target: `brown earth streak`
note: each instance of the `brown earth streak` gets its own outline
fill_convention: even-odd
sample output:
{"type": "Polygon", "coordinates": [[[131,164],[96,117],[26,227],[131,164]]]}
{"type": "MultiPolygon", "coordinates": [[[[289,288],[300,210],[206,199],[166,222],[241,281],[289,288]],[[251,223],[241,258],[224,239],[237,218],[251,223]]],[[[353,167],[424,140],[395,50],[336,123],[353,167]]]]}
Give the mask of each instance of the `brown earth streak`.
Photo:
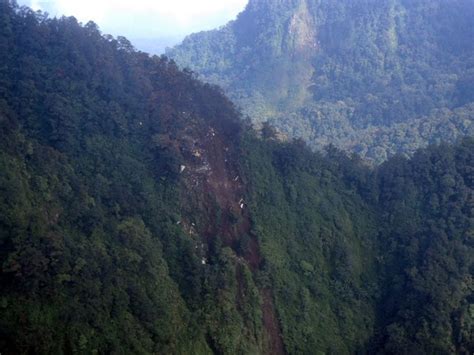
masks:
{"type": "Polygon", "coordinates": [[[281,336],[281,331],[279,322],[276,316],[275,306],[273,302],[272,291],[269,289],[265,289],[261,292],[263,300],[263,323],[269,337],[267,343],[268,355],[282,355],[286,353],[284,347],[283,342],[281,336]]]}
{"type": "MultiPolygon", "coordinates": [[[[187,164],[186,169],[183,173],[188,191],[198,192],[198,197],[200,210],[206,211],[208,222],[206,226],[196,226],[209,246],[213,238],[220,237],[225,245],[231,247],[247,264],[254,274],[262,266],[262,258],[257,237],[251,233],[251,219],[244,198],[246,190],[239,172],[237,163],[239,158],[236,150],[237,142],[232,142],[233,137],[237,136],[236,132],[226,127],[215,128],[207,126],[201,126],[198,131],[188,135],[200,137],[199,141],[191,138],[184,138],[185,146],[182,152],[187,164]],[[248,235],[249,239],[246,249],[243,253],[239,247],[239,242],[244,235],[248,235]],[[220,216],[219,221],[216,216],[220,216]]],[[[284,346],[281,336],[281,331],[273,300],[272,291],[268,289],[261,289],[263,321],[266,337],[268,354],[285,354],[284,346]]]]}

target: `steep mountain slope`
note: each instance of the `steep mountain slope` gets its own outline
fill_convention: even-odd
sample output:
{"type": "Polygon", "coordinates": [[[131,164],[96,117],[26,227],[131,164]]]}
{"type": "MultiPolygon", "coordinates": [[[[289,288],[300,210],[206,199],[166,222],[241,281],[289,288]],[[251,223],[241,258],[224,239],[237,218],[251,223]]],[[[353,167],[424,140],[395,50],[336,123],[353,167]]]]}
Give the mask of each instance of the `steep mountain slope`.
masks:
{"type": "Polygon", "coordinates": [[[87,353],[212,353],[211,347],[224,352],[257,353],[263,346],[260,297],[248,267],[223,245],[212,247],[217,233],[229,230],[220,225],[215,214],[221,213],[223,222],[228,220],[223,206],[238,193],[229,186],[220,191],[211,178],[206,185],[196,187],[193,182],[218,169],[223,178],[234,168],[224,167],[218,144],[201,138],[210,131],[235,150],[239,129],[239,117],[231,103],[216,90],[198,82],[165,60],[133,52],[129,43],[123,38],[102,37],[94,23],[81,28],[73,18],[53,19],[2,2],[0,44],[5,50],[1,51],[0,77],[2,97],[0,107],[1,126],[0,191],[0,282],[1,286],[0,351],[7,354],[80,352],[87,353]],[[201,148],[202,163],[189,152],[201,148]],[[210,170],[200,174],[200,165],[210,170]],[[198,140],[203,146],[190,145],[198,140]],[[180,175],[181,166],[188,167],[180,175]]]}
{"type": "Polygon", "coordinates": [[[259,137],[218,89],[202,83],[166,59],[135,52],[126,39],[102,36],[93,22],[81,27],[73,18],[51,19],[10,2],[0,1],[0,350],[2,354],[100,353],[181,354],[383,353],[470,354],[474,350],[473,263],[474,141],[466,139],[453,146],[432,147],[416,154],[412,161],[397,157],[373,171],[332,148],[324,155],[311,152],[300,142],[279,143],[269,128],[259,137]]]}
{"type": "Polygon", "coordinates": [[[272,1],[262,0],[250,0],[247,7],[236,20],[218,30],[193,34],[166,54],[183,67],[188,67],[199,74],[206,81],[220,85],[254,122],[260,123],[267,120],[291,137],[301,137],[314,147],[319,148],[330,143],[349,151],[355,151],[370,160],[380,162],[397,153],[412,153],[421,146],[443,140],[453,142],[460,136],[473,134],[474,68],[474,3],[470,0],[424,0],[414,1],[392,0],[345,0],[341,1],[291,0],[272,1]]]}
{"type": "Polygon", "coordinates": [[[411,161],[401,158],[392,159],[372,172],[336,151],[330,151],[324,159],[295,144],[282,145],[274,142],[254,142],[246,152],[246,174],[250,191],[250,208],[266,262],[264,271],[272,281],[286,347],[289,353],[323,353],[332,354],[355,353],[412,354],[466,354],[473,349],[473,270],[474,212],[472,208],[474,199],[474,143],[471,138],[455,147],[443,146],[417,152],[411,161]]]}

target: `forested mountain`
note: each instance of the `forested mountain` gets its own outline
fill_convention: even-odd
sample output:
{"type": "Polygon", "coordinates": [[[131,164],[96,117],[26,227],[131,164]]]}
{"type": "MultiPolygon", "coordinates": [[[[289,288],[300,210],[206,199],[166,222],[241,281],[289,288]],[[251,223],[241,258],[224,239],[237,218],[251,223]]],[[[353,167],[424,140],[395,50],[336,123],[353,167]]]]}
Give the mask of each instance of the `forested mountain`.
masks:
{"type": "Polygon", "coordinates": [[[453,145],[432,146],[416,153],[411,160],[399,156],[374,169],[330,146],[324,154],[311,152],[301,141],[280,142],[270,127],[257,134],[218,88],[203,83],[167,59],[136,52],[126,39],[102,35],[95,24],[79,25],[74,18],[51,19],[8,1],[0,0],[0,353],[5,354],[344,354],[359,353],[402,354],[471,354],[474,350],[474,139],[464,139],[453,145]]]}
{"type": "Polygon", "coordinates": [[[220,29],[191,35],[167,54],[183,67],[188,67],[199,74],[206,81],[220,85],[230,97],[257,123],[268,120],[288,136],[302,138],[316,149],[331,143],[348,151],[356,152],[377,164],[398,153],[409,154],[429,143],[453,142],[461,135],[474,135],[474,0],[250,0],[244,12],[234,21],[220,29]]]}

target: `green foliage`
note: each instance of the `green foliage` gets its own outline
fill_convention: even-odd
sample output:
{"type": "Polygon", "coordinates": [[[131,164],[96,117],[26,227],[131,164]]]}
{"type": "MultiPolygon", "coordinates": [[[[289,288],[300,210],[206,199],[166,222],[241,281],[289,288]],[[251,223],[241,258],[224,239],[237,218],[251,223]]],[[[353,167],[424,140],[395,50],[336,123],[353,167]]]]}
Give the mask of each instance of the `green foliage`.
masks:
{"type": "Polygon", "coordinates": [[[383,298],[383,319],[379,320],[385,327],[384,350],[389,353],[469,353],[472,349],[472,329],[469,323],[469,310],[472,304],[473,286],[472,276],[473,266],[472,234],[474,227],[472,208],[474,186],[472,178],[472,170],[474,146],[472,140],[466,140],[455,148],[443,145],[438,148],[416,153],[412,160],[389,161],[381,169],[381,202],[388,225],[381,235],[383,244],[388,253],[384,263],[387,275],[397,275],[386,281],[391,284],[383,298]]]}
{"type": "MultiPolygon", "coordinates": [[[[126,39],[102,36],[94,23],[80,25],[72,18],[50,19],[41,14],[2,0],[0,44],[10,50],[0,52],[0,134],[0,284],[1,290],[0,353],[120,353],[211,354],[207,338],[215,339],[221,352],[236,353],[236,349],[259,351],[258,331],[261,321],[253,314],[259,305],[252,279],[241,287],[249,298],[240,307],[233,300],[234,288],[227,291],[230,302],[221,301],[220,281],[201,264],[201,251],[176,223],[187,201],[179,177],[179,162],[183,159],[176,140],[190,124],[219,126],[221,117],[229,128],[239,119],[231,104],[217,90],[196,81],[190,72],[182,72],[166,59],[135,52],[126,39]],[[242,319],[238,338],[223,331],[226,317],[219,313],[205,313],[214,304],[221,304],[223,314],[232,313],[235,319],[242,319]]],[[[229,261],[227,268],[238,267],[229,261]]]]}
{"type": "Polygon", "coordinates": [[[339,176],[342,171],[327,158],[312,153],[302,146],[294,143],[283,145],[261,141],[249,136],[244,145],[245,169],[252,201],[249,205],[260,240],[263,255],[266,261],[264,272],[269,275],[275,292],[276,304],[282,327],[286,347],[289,353],[350,353],[357,349],[362,349],[373,333],[375,318],[374,312],[377,290],[375,230],[376,218],[373,208],[356,195],[356,191],[345,184],[339,176]]]}
{"type": "MultiPolygon", "coordinates": [[[[2,354],[120,353],[157,354],[258,354],[271,352],[280,337],[287,353],[473,353],[473,242],[474,141],[468,138],[452,146],[434,146],[416,153],[411,161],[399,156],[372,170],[332,146],[323,154],[311,152],[301,141],[282,143],[268,124],[263,127],[262,138],[240,122],[240,116],[219,90],[196,80],[190,72],[182,72],[169,60],[135,52],[126,39],[102,36],[94,23],[81,26],[72,18],[53,19],[0,0],[0,47],[9,49],[0,55],[0,348],[2,354]],[[201,150],[220,170],[209,175],[214,185],[199,185],[180,170],[183,163],[191,170],[196,142],[209,144],[213,136],[216,143],[201,150]],[[222,201],[239,206],[228,211],[222,201]]],[[[251,2],[252,6],[263,6],[264,0],[251,2]]]]}
{"type": "Polygon", "coordinates": [[[249,190],[249,206],[266,263],[263,271],[273,287],[285,345],[289,353],[366,353],[469,353],[472,349],[472,330],[470,310],[472,306],[473,284],[472,280],[474,219],[472,213],[474,186],[472,176],[474,158],[473,139],[466,139],[454,147],[444,145],[417,152],[413,159],[395,158],[372,171],[361,165],[359,159],[350,159],[333,147],[329,149],[326,156],[311,153],[298,143],[279,144],[274,141],[262,141],[249,134],[243,142],[244,164],[249,190]]]}
{"type": "Polygon", "coordinates": [[[398,0],[376,0],[310,1],[306,0],[272,1],[252,0],[237,19],[220,29],[191,35],[180,44],[166,53],[182,67],[188,67],[197,72],[206,81],[220,85],[257,125],[268,121],[291,137],[303,138],[313,148],[320,149],[330,143],[350,152],[356,152],[370,161],[380,163],[399,153],[410,155],[418,148],[442,141],[455,142],[458,137],[474,134],[473,113],[474,28],[472,22],[474,7],[471,1],[457,0],[451,2],[427,0],[413,2],[398,0]]]}

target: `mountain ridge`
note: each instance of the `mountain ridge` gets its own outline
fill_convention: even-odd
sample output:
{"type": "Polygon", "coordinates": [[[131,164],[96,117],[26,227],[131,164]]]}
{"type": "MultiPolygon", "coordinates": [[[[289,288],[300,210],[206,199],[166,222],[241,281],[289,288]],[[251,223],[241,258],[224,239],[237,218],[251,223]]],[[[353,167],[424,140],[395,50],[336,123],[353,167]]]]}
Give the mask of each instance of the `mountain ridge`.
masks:
{"type": "Polygon", "coordinates": [[[474,6],[471,1],[460,0],[450,3],[443,1],[425,1],[409,2],[398,0],[329,2],[331,1],[309,1],[251,2],[237,19],[221,29],[189,36],[182,43],[166,53],[182,67],[188,67],[199,74],[203,80],[222,86],[226,92],[258,126],[264,121],[270,120],[274,126],[290,136],[303,138],[314,148],[320,149],[330,143],[350,152],[357,152],[371,162],[379,163],[398,153],[410,155],[418,148],[437,141],[436,136],[446,136],[446,140],[453,142],[452,136],[473,135],[472,88],[473,57],[474,49],[470,39],[474,34],[474,26],[470,20],[474,14],[474,6]],[[430,128],[433,134],[422,134],[415,128],[419,120],[431,125],[424,117],[430,117],[433,110],[449,110],[449,128],[443,129],[433,123],[430,128]],[[459,120],[452,111],[463,110],[467,120],[459,120]],[[381,129],[384,143],[372,129],[381,129]],[[392,135],[400,135],[398,140],[393,140],[392,135]]]}

